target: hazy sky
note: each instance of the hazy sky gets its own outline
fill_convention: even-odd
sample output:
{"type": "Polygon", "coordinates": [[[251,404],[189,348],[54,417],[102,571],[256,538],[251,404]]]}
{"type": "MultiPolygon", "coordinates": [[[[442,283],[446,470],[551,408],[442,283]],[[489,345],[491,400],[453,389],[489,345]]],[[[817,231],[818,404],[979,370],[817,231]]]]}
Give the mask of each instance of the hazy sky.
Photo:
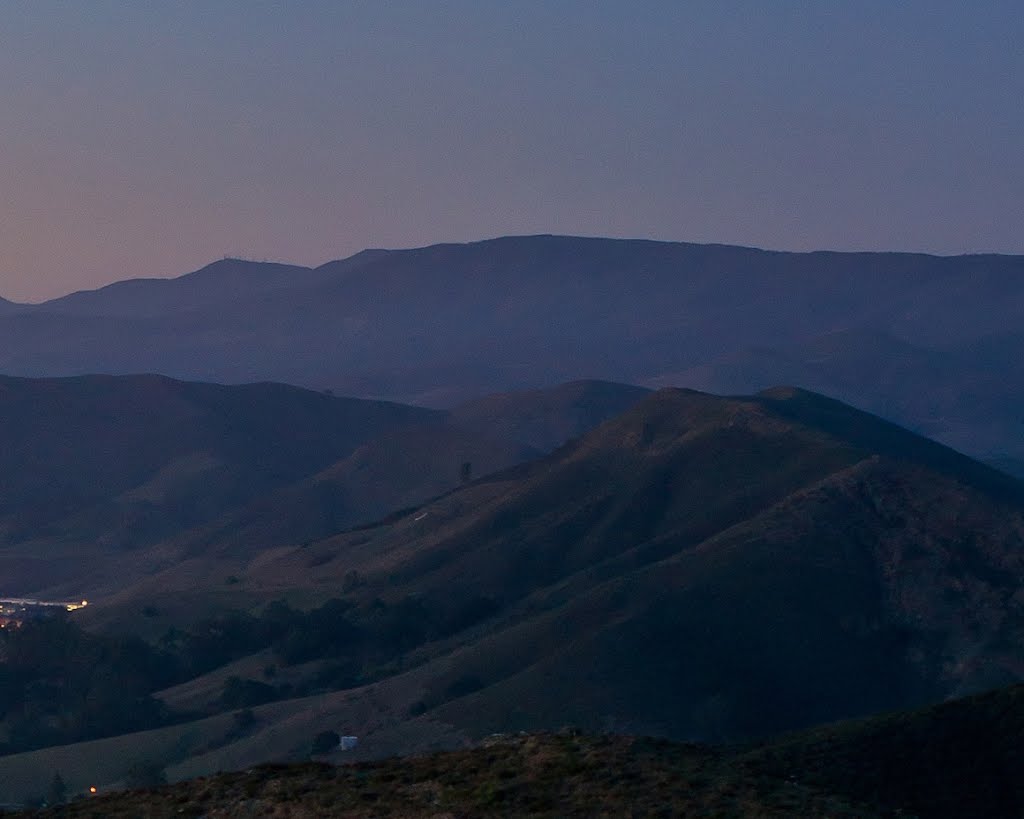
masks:
{"type": "Polygon", "coordinates": [[[62,2],[9,0],[0,5],[0,296],[31,301],[127,277],[178,275],[227,254],[315,264],[371,246],[400,247],[518,233],[554,232],[738,243],[779,248],[892,249],[1024,252],[1024,12],[1019,1],[966,3],[929,0],[830,2],[515,0],[320,2],[62,2]]]}

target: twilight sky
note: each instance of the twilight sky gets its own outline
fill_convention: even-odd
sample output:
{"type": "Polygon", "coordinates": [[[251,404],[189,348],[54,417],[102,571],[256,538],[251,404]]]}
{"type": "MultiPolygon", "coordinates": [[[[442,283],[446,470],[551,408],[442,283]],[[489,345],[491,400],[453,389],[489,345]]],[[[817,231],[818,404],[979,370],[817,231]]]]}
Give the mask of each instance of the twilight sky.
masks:
{"type": "Polygon", "coordinates": [[[902,249],[949,253],[975,251],[1024,252],[1024,11],[1019,2],[922,0],[840,2],[623,0],[432,0],[175,2],[11,0],[0,5],[0,297],[37,300],[127,277],[179,275],[225,255],[316,264],[371,246],[401,247],[512,234],[547,232],[724,242],[787,249],[902,249]]]}

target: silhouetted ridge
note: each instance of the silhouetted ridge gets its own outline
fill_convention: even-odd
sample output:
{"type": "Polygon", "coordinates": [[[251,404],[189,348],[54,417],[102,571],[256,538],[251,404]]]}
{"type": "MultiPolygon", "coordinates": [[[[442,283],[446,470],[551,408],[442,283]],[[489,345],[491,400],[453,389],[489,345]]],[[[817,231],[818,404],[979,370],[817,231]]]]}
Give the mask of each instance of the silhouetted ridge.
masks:
{"type": "Polygon", "coordinates": [[[852,798],[886,811],[886,815],[912,815],[928,819],[976,817],[1018,817],[1024,814],[1024,783],[1018,773],[1024,768],[1024,686],[1018,685],[908,713],[890,714],[855,722],[838,724],[778,740],[747,755],[744,764],[753,776],[792,777],[815,789],[852,798]]]}
{"type": "Polygon", "coordinates": [[[1018,330],[1024,305],[1024,257],[989,255],[949,257],[894,253],[796,253],[721,245],[540,235],[401,250],[372,250],[312,269],[228,259],[174,280],[136,280],[18,310],[0,309],[0,371],[30,376],[104,372],[160,372],[179,378],[225,382],[268,380],[444,408],[491,393],[564,383],[583,376],[654,386],[691,386],[717,393],[750,393],[781,382],[795,384],[848,401],[967,452],[988,458],[1024,456],[1024,427],[1016,399],[1024,389],[1024,338],[1018,330]]]}

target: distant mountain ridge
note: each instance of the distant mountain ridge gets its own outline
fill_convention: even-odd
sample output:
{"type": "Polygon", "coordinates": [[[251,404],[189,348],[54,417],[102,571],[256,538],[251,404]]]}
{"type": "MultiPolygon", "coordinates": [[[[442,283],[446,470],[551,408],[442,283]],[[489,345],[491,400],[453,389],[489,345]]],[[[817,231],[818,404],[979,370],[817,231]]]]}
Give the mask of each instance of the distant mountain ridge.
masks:
{"type": "Polygon", "coordinates": [[[1023,457],[1024,434],[1016,397],[1024,391],[1024,336],[1018,331],[1024,310],[1024,257],[985,254],[950,257],[903,253],[792,253],[719,245],[529,235],[404,250],[371,250],[314,269],[226,259],[180,279],[131,281],[0,314],[0,371],[20,375],[157,372],[180,378],[235,383],[267,379],[353,395],[448,407],[488,393],[552,385],[587,376],[632,384],[689,386],[716,391],[749,392],[779,383],[796,383],[840,397],[982,457],[1023,457]]]}
{"type": "Polygon", "coordinates": [[[95,290],[83,290],[33,306],[34,311],[73,315],[154,317],[184,310],[208,308],[211,303],[267,292],[297,284],[312,271],[308,268],[281,264],[245,261],[237,259],[225,259],[180,277],[167,279],[145,278],[117,282],[95,290]]]}

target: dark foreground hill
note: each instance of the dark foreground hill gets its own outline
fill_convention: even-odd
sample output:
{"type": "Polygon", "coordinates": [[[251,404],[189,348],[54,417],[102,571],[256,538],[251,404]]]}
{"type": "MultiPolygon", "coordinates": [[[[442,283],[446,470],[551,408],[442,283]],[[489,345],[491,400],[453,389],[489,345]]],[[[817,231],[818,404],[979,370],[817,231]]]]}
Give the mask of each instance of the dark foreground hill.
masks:
{"type": "MultiPolygon", "coordinates": [[[[923,819],[956,819],[971,816],[1007,819],[1024,814],[1024,687],[1017,686],[923,710],[834,725],[768,742],[755,748],[719,748],[621,736],[532,735],[494,737],[473,749],[336,767],[321,763],[269,766],[178,783],[156,790],[116,793],[83,800],[40,814],[46,816],[164,817],[321,816],[354,817],[524,816],[861,817],[919,817],[923,819]]],[[[336,752],[330,758],[340,762],[344,754],[336,752]]]]}
{"type": "Polygon", "coordinates": [[[226,259],[173,281],[134,280],[36,305],[0,305],[0,372],[29,376],[148,372],[229,383],[271,380],[352,394],[449,407],[467,396],[564,382],[584,375],[626,382],[695,387],[718,392],[749,392],[780,383],[794,383],[842,398],[979,456],[1024,454],[1017,398],[1024,389],[1024,338],[1018,329],[1024,308],[1024,257],[985,255],[946,257],[899,253],[782,253],[730,246],[530,235],[397,251],[370,251],[313,269],[226,259]]]}
{"type": "Polygon", "coordinates": [[[893,815],[928,817],[1018,817],[1024,815],[1024,702],[1024,686],[1016,685],[912,712],[888,714],[870,719],[826,726],[804,733],[778,739],[741,755],[743,768],[755,776],[786,777],[816,790],[823,790],[884,808],[893,815]]]}

